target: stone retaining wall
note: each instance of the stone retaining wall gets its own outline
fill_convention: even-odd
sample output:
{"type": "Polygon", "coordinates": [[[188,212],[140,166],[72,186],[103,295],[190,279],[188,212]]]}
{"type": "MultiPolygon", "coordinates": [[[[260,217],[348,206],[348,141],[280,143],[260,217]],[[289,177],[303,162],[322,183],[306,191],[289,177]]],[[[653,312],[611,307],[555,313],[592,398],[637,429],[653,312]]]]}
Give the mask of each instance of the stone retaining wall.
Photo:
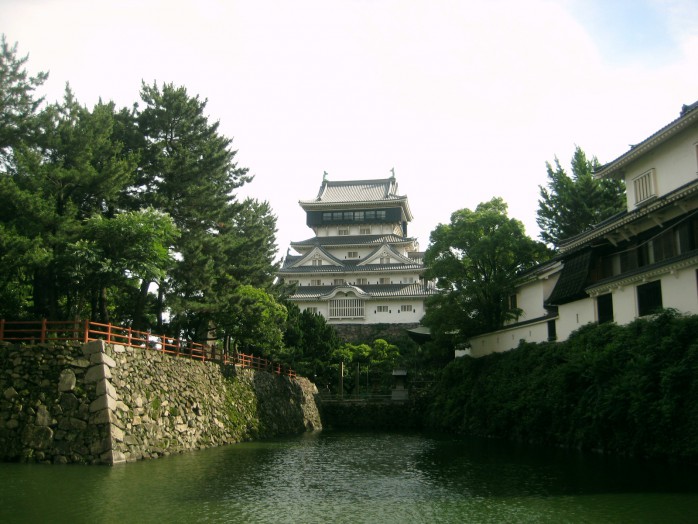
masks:
{"type": "Polygon", "coordinates": [[[315,399],[316,387],[306,379],[288,377],[165,355],[157,351],[106,344],[97,340],[82,346],[74,344],[16,346],[0,343],[0,460],[12,460],[65,463],[113,464],[248,440],[322,429],[315,399]]]}

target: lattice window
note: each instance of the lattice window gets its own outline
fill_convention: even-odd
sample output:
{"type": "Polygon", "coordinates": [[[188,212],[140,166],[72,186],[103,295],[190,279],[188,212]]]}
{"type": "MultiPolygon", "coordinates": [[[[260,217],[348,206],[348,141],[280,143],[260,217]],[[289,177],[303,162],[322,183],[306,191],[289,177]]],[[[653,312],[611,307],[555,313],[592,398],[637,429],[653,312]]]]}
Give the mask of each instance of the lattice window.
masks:
{"type": "Polygon", "coordinates": [[[654,180],[654,170],[651,170],[633,179],[633,184],[635,196],[635,204],[637,205],[657,195],[654,180]]]}
{"type": "Polygon", "coordinates": [[[364,301],[356,298],[338,298],[330,301],[330,310],[329,317],[334,319],[339,318],[360,318],[364,317],[364,301]]]}

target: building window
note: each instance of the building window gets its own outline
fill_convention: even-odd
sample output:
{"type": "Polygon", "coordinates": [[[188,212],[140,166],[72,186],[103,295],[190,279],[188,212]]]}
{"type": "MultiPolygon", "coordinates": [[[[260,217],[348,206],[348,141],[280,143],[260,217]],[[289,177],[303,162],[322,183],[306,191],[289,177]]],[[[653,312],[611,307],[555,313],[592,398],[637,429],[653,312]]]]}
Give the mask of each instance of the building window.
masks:
{"type": "Polygon", "coordinates": [[[613,322],[614,318],[613,313],[613,306],[612,293],[607,293],[609,294],[600,295],[596,298],[597,308],[597,315],[598,323],[600,324],[608,322],[613,322]]]}
{"type": "Polygon", "coordinates": [[[364,212],[362,211],[355,211],[354,214],[354,220],[359,221],[365,220],[364,219],[364,212]]]}
{"type": "Polygon", "coordinates": [[[289,279],[287,283],[291,285],[297,285],[299,284],[299,280],[295,279],[291,279],[290,281],[289,279]]]}
{"type": "Polygon", "coordinates": [[[371,228],[369,227],[361,227],[360,230],[360,234],[371,234],[371,228]]]}
{"type": "Polygon", "coordinates": [[[322,217],[323,221],[327,222],[332,220],[332,213],[330,212],[323,212],[322,217]]]}
{"type": "Polygon", "coordinates": [[[389,258],[391,257],[380,257],[380,264],[390,264],[391,259],[389,258]]]}
{"type": "Polygon", "coordinates": [[[379,284],[390,284],[391,282],[391,281],[390,277],[380,277],[379,280],[379,284]]]}
{"type": "Polygon", "coordinates": [[[360,318],[364,316],[364,304],[363,300],[354,298],[339,298],[331,300],[329,304],[330,310],[329,317],[333,319],[342,318],[360,318]]]}
{"type": "Polygon", "coordinates": [[[336,221],[340,221],[342,218],[342,212],[333,212],[332,215],[332,219],[336,221]]]}
{"type": "Polygon", "coordinates": [[[321,286],[322,284],[322,283],[321,279],[311,279],[311,286],[321,286]]]}
{"type": "Polygon", "coordinates": [[[549,341],[553,341],[557,340],[556,329],[556,321],[554,320],[550,320],[547,322],[548,340],[549,341]]]}
{"type": "Polygon", "coordinates": [[[322,264],[322,259],[313,259],[312,261],[312,265],[315,266],[321,266],[322,264]]]}
{"type": "Polygon", "coordinates": [[[386,217],[386,211],[384,210],[378,210],[380,211],[376,211],[376,218],[382,220],[384,220],[386,217]]]}
{"type": "Polygon", "coordinates": [[[663,307],[662,304],[661,281],[657,279],[657,281],[650,282],[637,286],[638,316],[644,316],[655,313],[663,307]]]}
{"type": "Polygon", "coordinates": [[[349,229],[347,228],[339,228],[338,231],[338,235],[341,236],[345,236],[349,235],[349,229]]]}
{"type": "Polygon", "coordinates": [[[359,256],[358,252],[354,251],[350,251],[349,253],[348,251],[348,258],[352,259],[359,258],[359,256]]]}
{"type": "Polygon", "coordinates": [[[345,280],[341,278],[337,278],[335,279],[334,280],[334,285],[341,285],[345,284],[345,280]]]}
{"type": "Polygon", "coordinates": [[[375,219],[375,211],[366,211],[365,215],[367,220],[375,219]]]}
{"type": "Polygon", "coordinates": [[[376,311],[379,313],[385,313],[389,312],[389,309],[387,305],[378,305],[376,311]]]}
{"type": "Polygon", "coordinates": [[[656,193],[654,181],[654,170],[650,170],[632,180],[635,194],[635,204],[637,205],[653,197],[656,193]]]}
{"type": "Polygon", "coordinates": [[[509,303],[509,309],[513,310],[518,308],[517,299],[517,295],[515,294],[511,294],[508,299],[509,303]]]}
{"type": "Polygon", "coordinates": [[[315,314],[319,313],[318,312],[318,308],[316,307],[307,307],[306,306],[305,311],[315,314]]]}
{"type": "Polygon", "coordinates": [[[356,280],[356,284],[359,285],[367,285],[368,283],[368,279],[366,278],[357,278],[356,280]]]}
{"type": "Polygon", "coordinates": [[[400,307],[400,311],[403,312],[412,312],[413,310],[413,306],[411,305],[401,305],[400,307]]]}

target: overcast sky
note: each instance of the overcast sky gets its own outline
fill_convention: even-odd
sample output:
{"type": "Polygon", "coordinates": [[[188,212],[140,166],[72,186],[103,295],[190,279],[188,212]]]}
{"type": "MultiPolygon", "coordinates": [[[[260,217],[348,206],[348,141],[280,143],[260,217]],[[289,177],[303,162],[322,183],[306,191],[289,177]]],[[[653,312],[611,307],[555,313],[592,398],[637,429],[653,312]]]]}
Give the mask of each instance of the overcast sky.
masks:
{"type": "Polygon", "coordinates": [[[509,216],[522,220],[530,237],[539,235],[535,220],[540,185],[546,183],[545,163],[557,157],[567,169],[576,144],[605,164],[678,116],[682,105],[698,100],[698,3],[694,0],[492,0],[488,1],[396,0],[118,0],[0,0],[0,31],[19,46],[20,55],[29,54],[28,70],[51,72],[43,91],[49,101],[60,99],[67,81],[82,104],[92,107],[99,97],[127,107],[138,101],[141,82],[172,82],[207,100],[208,117],[220,121],[220,133],[233,138],[239,164],[256,176],[241,194],[268,201],[278,218],[278,250],[283,256],[290,242],[312,237],[298,200],[315,197],[326,170],[331,181],[386,178],[394,167],[401,194],[407,194],[415,218],[408,232],[426,249],[430,233],[438,223],[448,223],[451,212],[500,196],[509,204],[509,216]]]}

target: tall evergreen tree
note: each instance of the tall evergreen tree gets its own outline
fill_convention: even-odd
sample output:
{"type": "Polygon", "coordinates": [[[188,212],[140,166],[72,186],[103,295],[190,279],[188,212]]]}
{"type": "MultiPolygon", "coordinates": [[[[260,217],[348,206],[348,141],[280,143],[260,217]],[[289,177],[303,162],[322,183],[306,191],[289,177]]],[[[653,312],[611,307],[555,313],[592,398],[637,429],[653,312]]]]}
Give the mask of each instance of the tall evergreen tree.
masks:
{"type": "Polygon", "coordinates": [[[538,203],[537,222],[541,230],[540,236],[543,241],[555,247],[559,246],[562,241],[583,232],[596,224],[625,209],[625,184],[620,180],[595,179],[593,175],[594,169],[600,166],[595,156],[589,159],[581,148],[577,146],[571,162],[572,176],[567,175],[556,156],[554,161],[555,167],[546,161],[548,177],[547,187],[539,186],[541,198],[538,203]]]}

